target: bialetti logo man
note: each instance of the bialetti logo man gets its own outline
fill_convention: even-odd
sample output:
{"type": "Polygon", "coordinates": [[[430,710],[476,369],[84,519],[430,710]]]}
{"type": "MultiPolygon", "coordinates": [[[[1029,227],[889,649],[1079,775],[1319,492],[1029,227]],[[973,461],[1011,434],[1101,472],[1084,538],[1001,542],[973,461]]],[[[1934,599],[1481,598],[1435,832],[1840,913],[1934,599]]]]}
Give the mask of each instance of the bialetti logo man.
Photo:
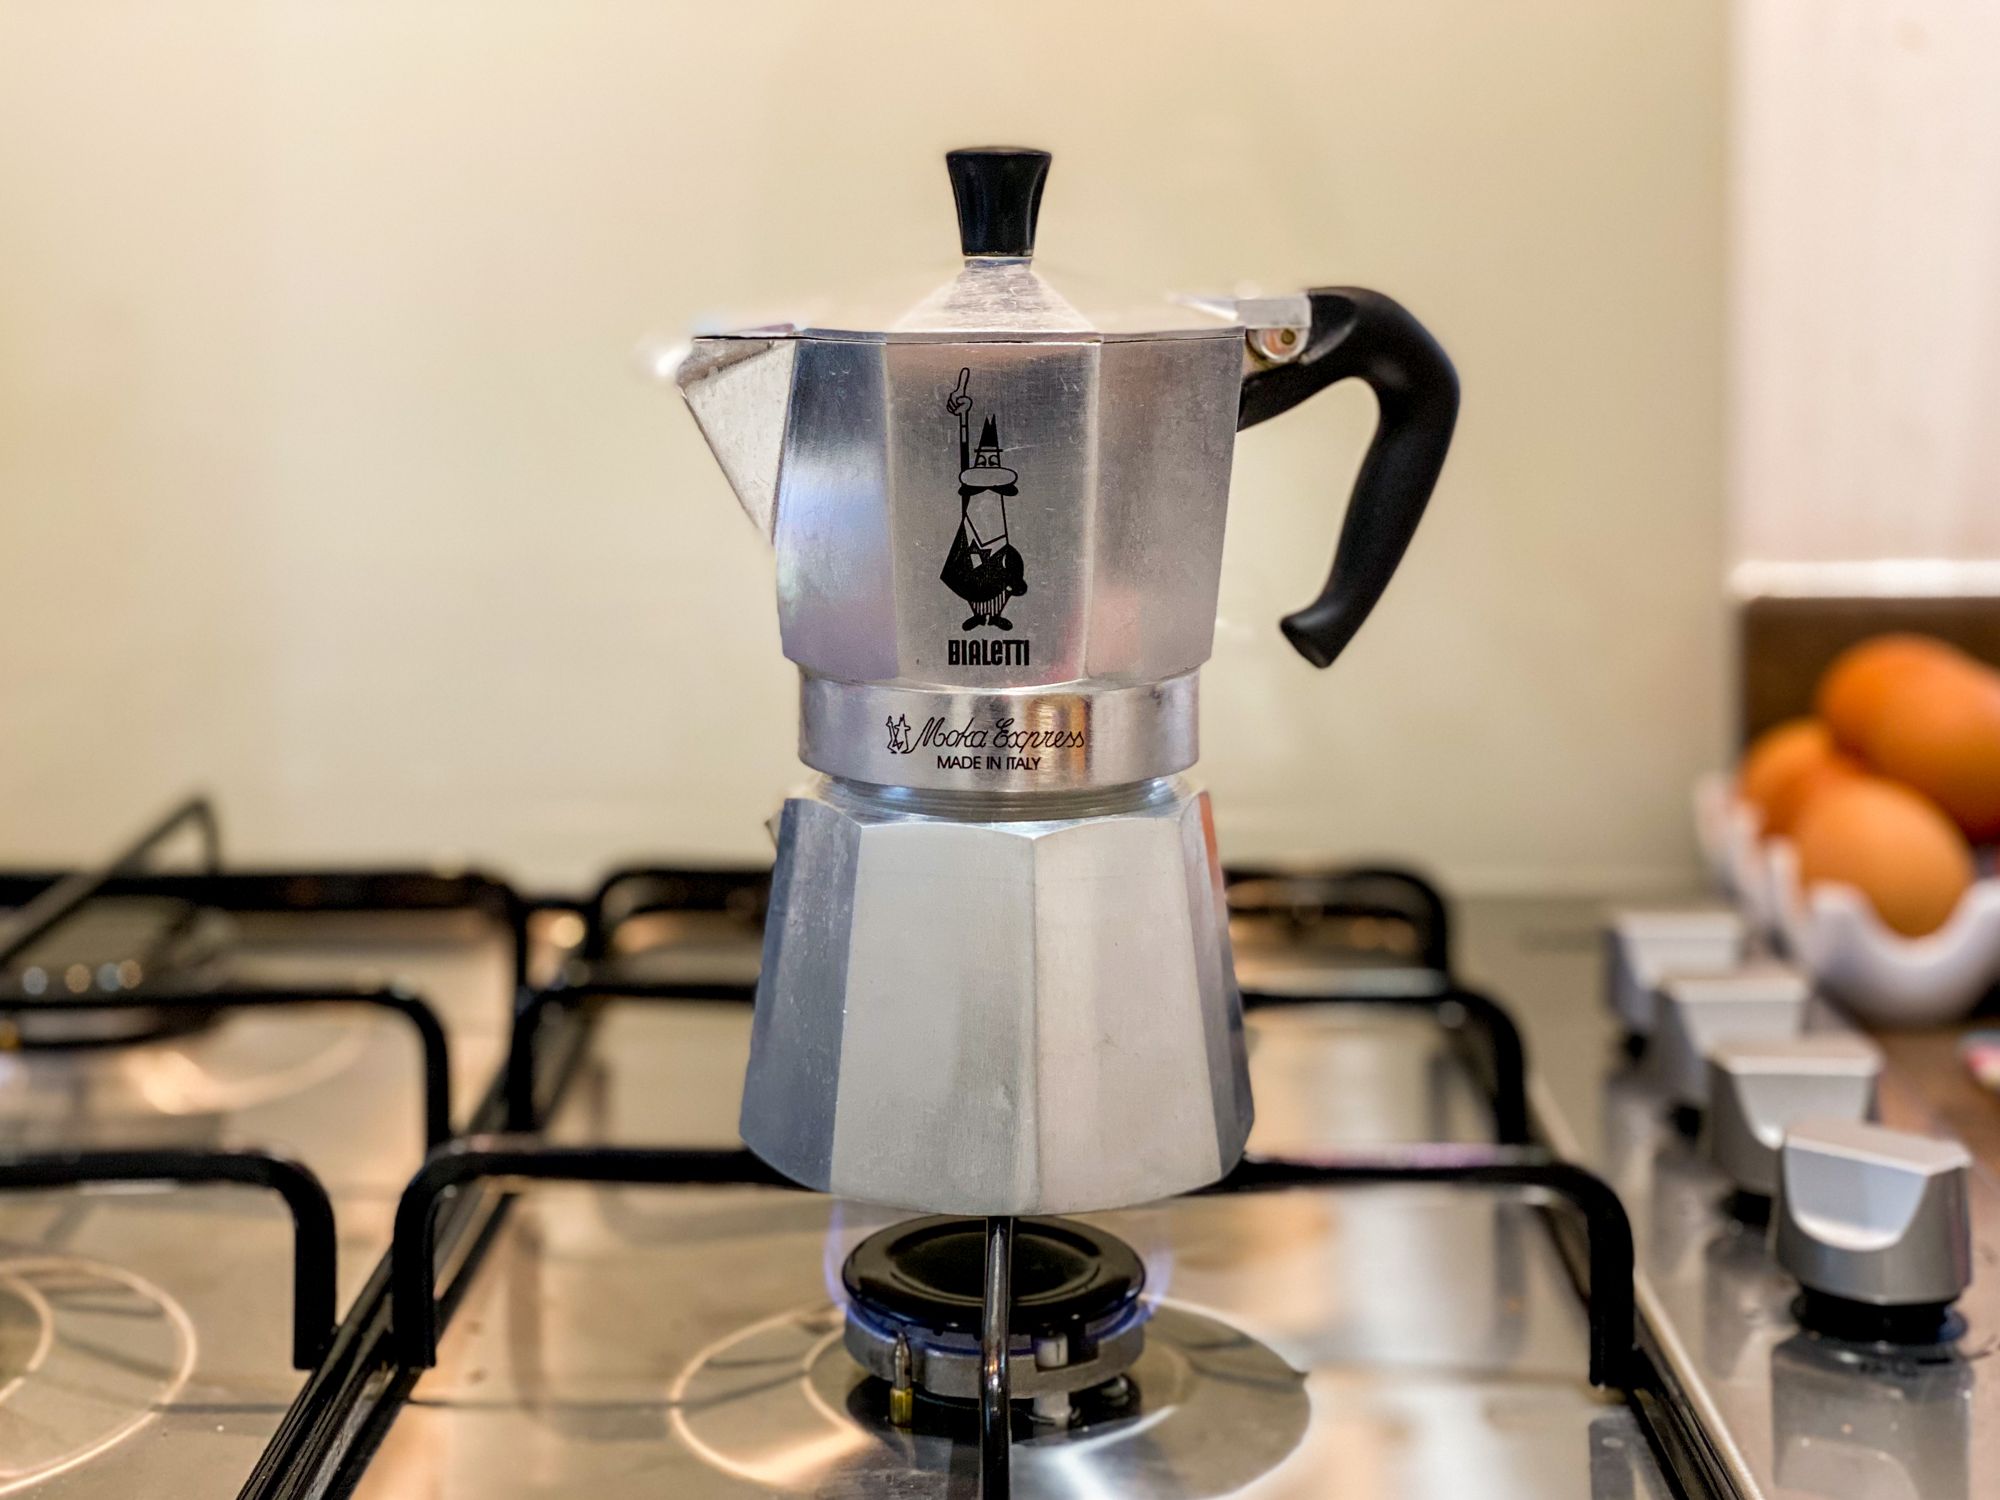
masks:
{"type": "Polygon", "coordinates": [[[1006,501],[1018,492],[1018,474],[1003,464],[996,417],[986,415],[976,449],[970,440],[970,369],[964,368],[944,405],[958,421],[960,514],[955,535],[939,577],[946,587],[970,607],[957,636],[946,642],[948,666],[1029,666],[1032,645],[1026,637],[1006,638],[1017,626],[1004,613],[1012,600],[1028,593],[1022,556],[1010,541],[1006,501]],[[998,638],[972,634],[985,629],[1004,633],[998,638]]]}

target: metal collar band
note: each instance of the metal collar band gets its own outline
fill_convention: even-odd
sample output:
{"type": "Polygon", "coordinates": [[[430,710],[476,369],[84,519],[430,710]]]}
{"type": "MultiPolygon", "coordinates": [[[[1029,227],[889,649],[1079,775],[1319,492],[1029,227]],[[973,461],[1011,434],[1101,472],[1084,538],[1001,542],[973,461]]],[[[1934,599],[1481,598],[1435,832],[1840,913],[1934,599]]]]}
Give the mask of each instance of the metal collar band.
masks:
{"type": "Polygon", "coordinates": [[[1047,793],[1124,785],[1183,772],[1197,761],[1197,674],[1190,672],[1161,682],[1077,692],[1017,689],[989,693],[852,684],[801,674],[800,757],[808,766],[832,776],[879,785],[976,792],[1047,793]]]}

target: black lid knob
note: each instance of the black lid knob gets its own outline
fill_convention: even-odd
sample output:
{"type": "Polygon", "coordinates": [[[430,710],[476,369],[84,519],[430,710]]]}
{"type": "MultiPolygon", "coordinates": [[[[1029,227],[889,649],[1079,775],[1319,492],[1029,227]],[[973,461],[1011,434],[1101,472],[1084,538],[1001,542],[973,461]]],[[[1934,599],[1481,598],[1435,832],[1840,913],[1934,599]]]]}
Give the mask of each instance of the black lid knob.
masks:
{"type": "Polygon", "coordinates": [[[946,160],[955,195],[963,255],[967,257],[984,256],[1026,258],[1032,255],[1043,186],[1051,159],[1047,151],[1017,147],[981,147],[948,151],[946,160]]]}

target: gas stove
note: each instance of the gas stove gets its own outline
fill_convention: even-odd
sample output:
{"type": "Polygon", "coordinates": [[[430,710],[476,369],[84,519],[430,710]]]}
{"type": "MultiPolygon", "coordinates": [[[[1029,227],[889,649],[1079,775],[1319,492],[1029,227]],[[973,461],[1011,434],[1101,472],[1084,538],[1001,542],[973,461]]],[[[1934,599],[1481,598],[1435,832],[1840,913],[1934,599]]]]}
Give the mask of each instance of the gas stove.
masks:
{"type": "MultiPolygon", "coordinates": [[[[206,804],[182,807],[97,871],[0,874],[0,1070],[0,1495],[184,1497],[971,1496],[1941,1497],[1999,1493],[2000,1404],[1982,1359],[2000,1328],[2000,1215],[1984,1172],[1967,1173],[1976,1258],[1971,1287],[1925,1329],[1832,1326],[1806,1308],[1677,1097],[1669,1043],[1635,1060],[1606,998],[1601,903],[1446,902],[1420,877],[1392,867],[1231,871],[1226,885],[1257,1119],[1246,1160],[1206,1191],[1112,1212],[991,1219],[902,1213],[800,1190],[743,1149],[737,1129],[769,877],[758,869],[628,868],[580,896],[528,896],[472,872],[232,870],[206,804]]],[[[1879,1079],[1884,1122],[1936,1132],[1894,1071],[1879,1079]]],[[[1144,1133],[1094,1148],[1143,1154],[1144,1133]]]]}

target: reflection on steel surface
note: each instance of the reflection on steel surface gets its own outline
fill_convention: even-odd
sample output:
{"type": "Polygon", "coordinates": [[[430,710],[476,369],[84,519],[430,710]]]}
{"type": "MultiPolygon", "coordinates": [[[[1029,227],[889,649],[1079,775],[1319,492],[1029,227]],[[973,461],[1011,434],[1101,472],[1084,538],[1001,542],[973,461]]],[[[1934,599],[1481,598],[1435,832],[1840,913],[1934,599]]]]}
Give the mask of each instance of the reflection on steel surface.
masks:
{"type": "MultiPolygon", "coordinates": [[[[954,1472],[954,1433],[961,1452],[973,1436],[973,1412],[919,1401],[929,1415],[908,1433],[887,1422],[886,1389],[852,1362],[840,1344],[841,1316],[836,1308],[815,1307],[775,1316],[727,1336],[700,1352],[668,1389],[674,1433],[706,1462],[729,1476],[780,1491],[845,1496],[880,1494],[901,1475],[922,1494],[931,1480],[954,1472]]],[[[1227,1495],[1280,1465],[1306,1434],[1311,1408],[1304,1375],[1267,1347],[1199,1311],[1168,1300],[1156,1313],[1148,1347],[1129,1375],[1138,1396],[1115,1416],[1062,1431],[1039,1427],[1011,1445],[1014,1493],[1023,1497],[1134,1495],[1180,1500],[1227,1495]]]]}
{"type": "Polygon", "coordinates": [[[123,1269],[75,1257],[36,1256],[0,1259],[0,1496],[38,1487],[83,1464],[139,1431],[178,1396],[195,1366],[196,1333],[184,1310],[159,1287],[123,1269]]]}
{"type": "Polygon", "coordinates": [[[1773,1440],[1777,1482],[1791,1490],[1845,1500],[1964,1500],[1971,1492],[1973,1367],[1962,1357],[1915,1357],[1879,1350],[1859,1350],[1800,1333],[1775,1346],[1770,1353],[1773,1440]]]}

